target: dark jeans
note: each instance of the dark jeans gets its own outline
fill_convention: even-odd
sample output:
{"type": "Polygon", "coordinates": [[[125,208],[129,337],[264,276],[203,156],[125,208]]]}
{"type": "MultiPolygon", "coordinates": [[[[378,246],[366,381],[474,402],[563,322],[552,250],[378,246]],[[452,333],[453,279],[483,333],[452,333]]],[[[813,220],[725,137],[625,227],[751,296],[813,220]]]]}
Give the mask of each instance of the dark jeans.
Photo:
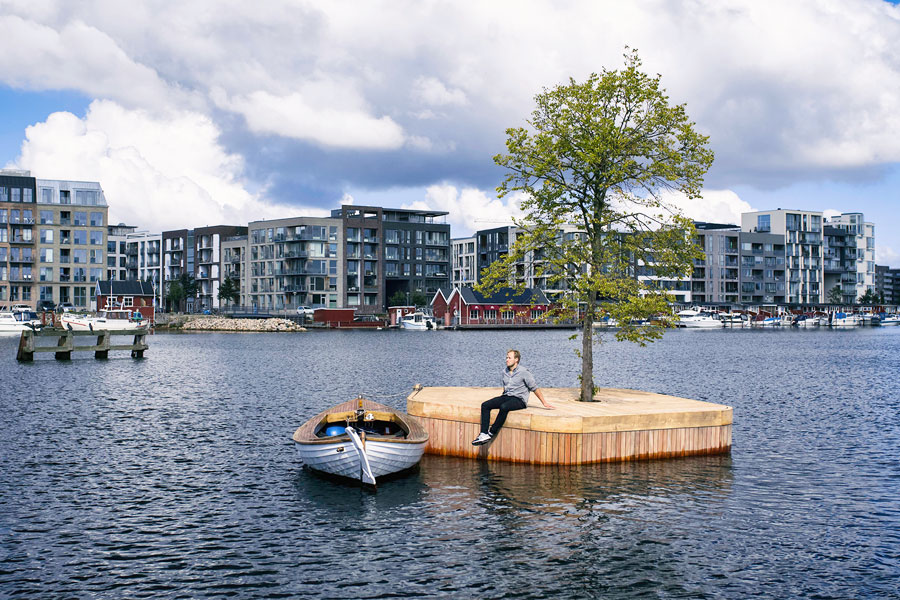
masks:
{"type": "Polygon", "coordinates": [[[484,402],[481,406],[481,433],[488,433],[490,422],[490,413],[492,409],[500,409],[491,429],[495,437],[505,422],[508,412],[512,411],[526,409],[527,403],[519,397],[505,395],[501,395],[484,402]]]}

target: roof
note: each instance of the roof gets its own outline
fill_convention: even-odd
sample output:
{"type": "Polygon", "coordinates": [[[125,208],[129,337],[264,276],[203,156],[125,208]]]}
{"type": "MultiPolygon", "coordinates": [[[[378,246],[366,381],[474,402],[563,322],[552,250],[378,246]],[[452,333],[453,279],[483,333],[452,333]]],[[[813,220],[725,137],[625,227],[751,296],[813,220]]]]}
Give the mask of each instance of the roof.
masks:
{"type": "Polygon", "coordinates": [[[501,288],[489,296],[486,296],[476,291],[471,287],[466,286],[457,288],[463,302],[467,304],[504,304],[527,305],[545,305],[550,303],[542,290],[535,288],[525,288],[520,294],[511,288],[501,288]]]}
{"type": "Polygon", "coordinates": [[[108,296],[113,295],[118,296],[122,295],[127,296],[154,296],[154,292],[152,284],[148,282],[132,280],[126,281],[101,281],[97,282],[97,291],[98,295],[108,296]]]}

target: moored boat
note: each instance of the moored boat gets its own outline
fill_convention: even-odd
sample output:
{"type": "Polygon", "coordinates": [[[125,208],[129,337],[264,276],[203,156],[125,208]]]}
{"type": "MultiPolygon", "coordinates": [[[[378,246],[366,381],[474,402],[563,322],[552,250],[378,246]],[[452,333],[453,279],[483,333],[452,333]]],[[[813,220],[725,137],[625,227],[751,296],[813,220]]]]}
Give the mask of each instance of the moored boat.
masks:
{"type": "Polygon", "coordinates": [[[677,326],[683,328],[722,328],[723,324],[716,314],[710,312],[697,309],[685,309],[677,313],[679,319],[677,326]]]}
{"type": "Polygon", "coordinates": [[[893,314],[883,313],[881,316],[881,326],[889,326],[900,325],[900,315],[895,313],[893,314]]]}
{"type": "Polygon", "coordinates": [[[361,397],[333,406],[312,418],[294,432],[293,439],[299,458],[308,468],[324,473],[354,480],[374,487],[378,477],[400,472],[416,466],[421,458],[428,439],[428,433],[422,426],[407,415],[376,402],[361,397]]]}
{"type": "Polygon", "coordinates": [[[36,313],[29,311],[20,311],[6,311],[0,312],[0,335],[18,335],[27,329],[33,330],[42,326],[42,322],[38,317],[36,313]]]}
{"type": "Polygon", "coordinates": [[[417,311],[404,316],[400,319],[400,328],[408,330],[417,330],[421,331],[428,330],[434,330],[438,328],[434,317],[421,311],[417,311]]]}
{"type": "Polygon", "coordinates": [[[141,319],[135,319],[128,310],[102,310],[96,316],[92,315],[71,313],[64,313],[60,318],[61,326],[76,330],[88,330],[92,331],[103,330],[140,330],[148,328],[148,322],[141,319]]]}
{"type": "Polygon", "coordinates": [[[856,327],[863,324],[858,314],[839,312],[829,314],[829,326],[841,328],[848,327],[856,327]]]}

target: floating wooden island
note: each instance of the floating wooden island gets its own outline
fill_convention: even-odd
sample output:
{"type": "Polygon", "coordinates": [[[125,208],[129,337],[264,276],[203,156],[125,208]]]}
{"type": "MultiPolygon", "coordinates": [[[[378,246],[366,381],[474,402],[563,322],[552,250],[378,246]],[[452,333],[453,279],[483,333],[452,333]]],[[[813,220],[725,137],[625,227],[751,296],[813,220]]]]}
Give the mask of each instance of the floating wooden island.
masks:
{"type": "Polygon", "coordinates": [[[728,453],[732,442],[732,407],[654,393],[622,389],[600,389],[594,398],[599,402],[579,402],[580,390],[573,388],[541,388],[546,400],[555,406],[555,410],[543,409],[533,394],[527,409],[510,412],[503,428],[495,440],[483,446],[472,446],[471,442],[480,432],[480,403],[502,393],[499,388],[467,387],[418,387],[407,397],[407,413],[422,424],[430,434],[425,453],[503,461],[563,465],[728,453]]]}

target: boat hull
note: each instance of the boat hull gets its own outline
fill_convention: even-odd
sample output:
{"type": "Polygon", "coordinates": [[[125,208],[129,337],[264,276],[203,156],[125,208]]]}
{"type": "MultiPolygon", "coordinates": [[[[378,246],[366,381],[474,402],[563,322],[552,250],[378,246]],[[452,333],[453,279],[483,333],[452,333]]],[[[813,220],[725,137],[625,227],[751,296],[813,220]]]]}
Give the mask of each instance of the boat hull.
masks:
{"type": "Polygon", "coordinates": [[[714,319],[701,319],[697,320],[683,319],[679,322],[678,326],[684,328],[699,328],[703,329],[716,328],[722,328],[723,324],[720,320],[714,319]]]}
{"type": "MultiPolygon", "coordinates": [[[[360,481],[361,467],[359,454],[346,436],[339,436],[343,438],[327,444],[314,444],[295,441],[295,447],[299,458],[308,468],[324,473],[360,481]]],[[[407,470],[413,467],[420,461],[425,449],[425,442],[417,443],[400,443],[392,441],[383,441],[368,439],[365,444],[365,451],[373,474],[376,478],[407,470]]]]}
{"type": "Polygon", "coordinates": [[[421,424],[406,415],[381,404],[365,399],[357,399],[337,405],[318,414],[296,430],[292,437],[298,457],[306,467],[319,472],[363,482],[363,463],[360,452],[364,452],[372,475],[376,478],[404,471],[414,467],[422,457],[429,436],[421,424]],[[344,430],[344,424],[358,431],[368,431],[365,436],[361,436],[361,451],[357,449],[350,437],[344,430]],[[327,435],[332,427],[337,428],[336,435],[327,435]],[[363,414],[365,419],[355,421],[363,414]]]}
{"type": "Polygon", "coordinates": [[[132,321],[113,319],[85,318],[79,318],[77,317],[71,318],[64,317],[60,320],[63,327],[70,327],[74,330],[85,331],[112,330],[145,331],[148,325],[132,321]]]}

